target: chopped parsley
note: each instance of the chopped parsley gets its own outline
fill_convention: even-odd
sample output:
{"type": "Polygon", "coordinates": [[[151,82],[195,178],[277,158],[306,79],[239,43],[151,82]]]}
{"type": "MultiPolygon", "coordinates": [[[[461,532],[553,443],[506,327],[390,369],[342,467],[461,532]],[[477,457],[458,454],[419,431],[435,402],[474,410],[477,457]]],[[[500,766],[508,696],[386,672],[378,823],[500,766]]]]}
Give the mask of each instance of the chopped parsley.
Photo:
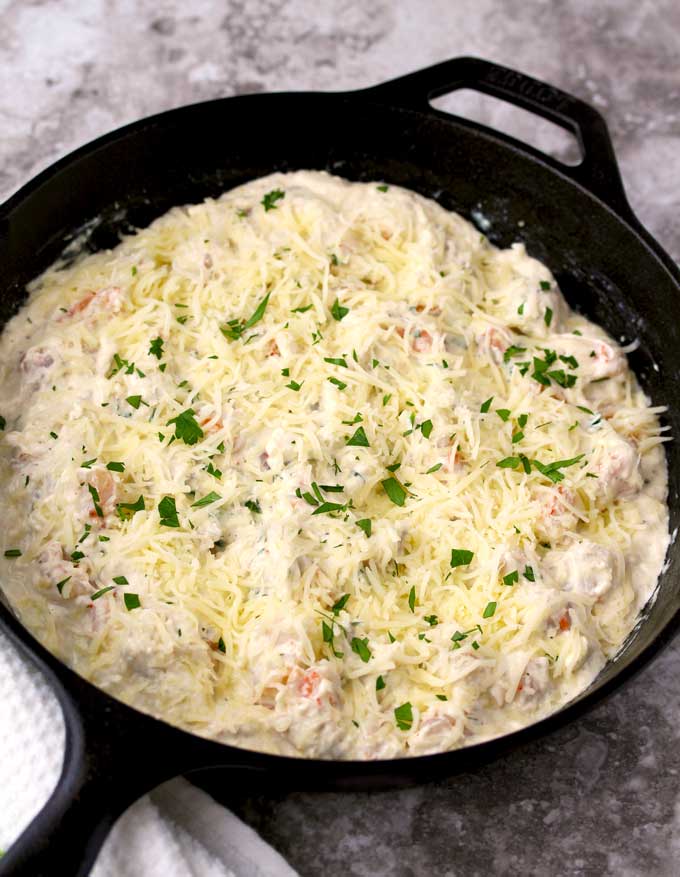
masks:
{"type": "Polygon", "coordinates": [[[526,565],[523,574],[524,578],[531,582],[535,582],[535,575],[533,569],[530,565],[526,565]]]}
{"type": "Polygon", "coordinates": [[[165,496],[160,502],[158,506],[158,510],[160,518],[160,523],[162,526],[173,527],[180,527],[175,499],[173,497],[165,496]]]}
{"type": "Polygon", "coordinates": [[[97,591],[91,595],[90,600],[93,601],[98,599],[105,594],[113,590],[115,590],[114,586],[107,586],[97,591]]]}
{"type": "Polygon", "coordinates": [[[425,474],[431,474],[437,471],[442,468],[443,464],[441,462],[434,465],[427,470],[425,474]]]}
{"type": "Polygon", "coordinates": [[[145,503],[142,495],[140,495],[137,501],[133,503],[118,503],[116,507],[117,514],[121,520],[130,520],[136,512],[141,511],[145,509],[145,503]]]}
{"type": "Polygon", "coordinates": [[[261,320],[265,312],[271,293],[270,291],[263,299],[249,319],[244,322],[234,319],[228,321],[226,326],[221,328],[222,334],[229,340],[238,340],[243,334],[247,330],[251,328],[261,320]]]}
{"type": "Polygon", "coordinates": [[[370,537],[372,532],[372,523],[371,519],[366,518],[366,519],[357,520],[356,525],[364,532],[367,537],[370,537]]]}
{"type": "Polygon", "coordinates": [[[487,399],[480,407],[480,413],[488,413],[494,397],[492,396],[487,399]]]}
{"type": "Polygon", "coordinates": [[[411,611],[413,613],[415,609],[416,594],[415,590],[415,586],[412,586],[409,592],[408,599],[408,604],[411,611]]]}
{"type": "Polygon", "coordinates": [[[133,609],[140,608],[141,604],[138,594],[126,592],[124,595],[124,602],[125,606],[128,611],[132,611],[133,609]]]}
{"type": "Polygon", "coordinates": [[[16,548],[12,549],[9,549],[4,552],[4,556],[8,558],[20,557],[22,554],[21,550],[16,548]]]}
{"type": "Polygon", "coordinates": [[[369,447],[370,445],[368,439],[365,433],[364,428],[360,426],[350,438],[346,442],[346,446],[369,447]]]}
{"type": "Polygon", "coordinates": [[[257,514],[261,514],[261,507],[259,501],[255,500],[248,499],[244,504],[245,507],[249,509],[252,513],[257,514]]]}
{"type": "Polygon", "coordinates": [[[492,617],[496,610],[498,604],[494,601],[490,601],[485,608],[482,617],[486,619],[492,617]]]}
{"type": "Polygon", "coordinates": [[[348,368],[348,365],[344,357],[339,358],[325,357],[324,361],[330,364],[346,368],[348,368]]]}
{"type": "Polygon", "coordinates": [[[196,508],[201,508],[211,504],[220,499],[222,499],[220,495],[213,491],[210,492],[210,493],[193,503],[191,507],[196,508]]]}
{"type": "Polygon", "coordinates": [[[510,345],[504,353],[504,362],[507,363],[514,357],[526,352],[526,348],[520,346],[514,345],[510,345]]]}
{"type": "Polygon", "coordinates": [[[106,468],[108,471],[124,472],[125,468],[125,463],[121,462],[112,461],[112,462],[107,463],[106,468]]]}
{"type": "Polygon", "coordinates": [[[81,464],[81,468],[90,469],[95,462],[96,464],[97,458],[93,458],[93,459],[85,461],[81,464]]]}
{"type": "Polygon", "coordinates": [[[332,607],[332,612],[334,616],[337,616],[341,610],[343,610],[347,603],[351,595],[347,593],[341,596],[332,607]]]}
{"type": "Polygon", "coordinates": [[[431,626],[437,626],[439,622],[438,616],[433,614],[433,615],[424,616],[424,620],[431,626]]]}
{"type": "Polygon", "coordinates": [[[129,583],[126,577],[122,575],[118,576],[116,576],[112,579],[115,584],[120,585],[125,585],[129,584],[129,583]]]}
{"type": "Polygon", "coordinates": [[[412,705],[409,701],[395,708],[394,712],[396,723],[399,729],[406,731],[411,729],[413,721],[412,705]]]}
{"type": "Polygon", "coordinates": [[[72,576],[68,576],[68,577],[64,579],[56,584],[56,587],[60,595],[62,594],[64,586],[70,581],[71,577],[72,576]]]}
{"type": "Polygon", "coordinates": [[[322,502],[312,513],[313,516],[316,515],[335,512],[339,511],[343,511],[346,509],[346,505],[336,503],[328,502],[322,502]]]}
{"type": "Polygon", "coordinates": [[[147,354],[155,356],[159,361],[163,355],[163,346],[164,342],[161,337],[157,337],[151,341],[149,350],[147,354]]]}
{"type": "Polygon", "coordinates": [[[505,586],[511,586],[518,582],[519,578],[519,574],[517,570],[515,570],[503,576],[503,581],[505,586]]]}
{"type": "Polygon", "coordinates": [[[201,427],[195,419],[195,411],[191,408],[189,408],[167,422],[168,425],[175,424],[175,438],[184,441],[185,444],[190,445],[196,444],[198,440],[205,435],[201,427]]]}
{"type": "Polygon", "coordinates": [[[302,306],[295,308],[291,310],[291,313],[304,313],[312,309],[313,305],[314,304],[310,304],[308,305],[302,306]]]}
{"type": "Polygon", "coordinates": [[[95,511],[98,517],[103,517],[103,512],[100,503],[100,499],[99,494],[96,488],[92,485],[88,484],[88,490],[91,496],[93,503],[95,511]]]}
{"type": "Polygon", "coordinates": [[[381,484],[386,494],[393,503],[398,506],[404,506],[407,493],[405,489],[396,478],[392,477],[381,481],[381,484]]]}
{"type": "Polygon", "coordinates": [[[386,686],[386,684],[384,678],[380,675],[379,675],[376,680],[376,691],[378,691],[383,690],[386,686]]]}
{"type": "Polygon", "coordinates": [[[432,421],[428,419],[420,425],[420,429],[423,436],[428,439],[432,433],[433,427],[432,421]]]}
{"type": "Polygon", "coordinates": [[[284,385],[288,388],[296,392],[300,391],[302,384],[303,386],[304,381],[299,383],[292,379],[288,384],[284,385]]]}
{"type": "Polygon", "coordinates": [[[275,189],[265,194],[261,202],[260,201],[266,212],[276,208],[276,202],[284,198],[286,193],[280,189],[275,189]]]}
{"type": "Polygon", "coordinates": [[[359,655],[360,659],[367,664],[373,654],[368,646],[368,638],[361,639],[354,637],[351,641],[351,647],[352,651],[359,655]]]}
{"type": "Polygon", "coordinates": [[[539,285],[542,291],[549,291],[551,288],[551,284],[547,281],[541,280],[539,285]]]}
{"type": "Polygon", "coordinates": [[[391,398],[392,394],[390,393],[384,395],[382,401],[383,407],[387,405],[387,404],[391,398]]]}
{"type": "Polygon", "coordinates": [[[222,636],[220,636],[218,640],[217,647],[217,648],[222,654],[226,653],[226,646],[224,640],[222,636]]]}
{"type": "Polygon", "coordinates": [[[380,184],[382,185],[377,185],[376,188],[377,190],[383,193],[387,192],[389,188],[389,186],[385,184],[380,184]]]}
{"type": "Polygon", "coordinates": [[[340,321],[350,312],[349,308],[341,306],[337,297],[331,309],[331,315],[336,321],[340,321]]]}
{"type": "Polygon", "coordinates": [[[342,391],[347,387],[346,383],[334,377],[328,377],[328,381],[335,385],[338,389],[342,391]]]}
{"type": "Polygon", "coordinates": [[[134,395],[126,398],[126,402],[135,409],[139,409],[141,404],[148,404],[143,402],[141,395],[134,395]]]}
{"type": "Polygon", "coordinates": [[[466,566],[470,564],[474,556],[474,552],[464,549],[455,548],[451,550],[451,558],[450,565],[452,569],[459,566],[466,566]]]}
{"type": "Polygon", "coordinates": [[[499,417],[505,422],[507,422],[511,414],[511,411],[507,409],[497,409],[496,412],[499,417]]]}
{"type": "Polygon", "coordinates": [[[553,315],[553,310],[549,307],[547,307],[544,314],[544,321],[546,326],[549,327],[552,321],[553,315]]]}

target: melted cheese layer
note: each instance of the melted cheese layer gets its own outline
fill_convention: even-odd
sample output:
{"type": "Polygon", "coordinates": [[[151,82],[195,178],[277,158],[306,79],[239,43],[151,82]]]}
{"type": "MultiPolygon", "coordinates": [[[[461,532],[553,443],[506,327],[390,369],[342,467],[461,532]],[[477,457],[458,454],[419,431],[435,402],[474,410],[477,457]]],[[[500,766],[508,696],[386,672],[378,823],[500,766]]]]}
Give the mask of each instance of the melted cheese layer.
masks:
{"type": "Polygon", "coordinates": [[[548,269],[517,245],[499,252],[464,219],[403,188],[348,182],[322,173],[300,172],[260,179],[200,205],[176,208],[114,249],[51,268],[31,285],[29,300],[0,338],[0,413],[7,420],[0,444],[0,479],[5,515],[3,589],[26,625],[59,657],[118,698],[196,733],[252,748],[313,757],[382,758],[452,749],[517,729],[560,707],[585,687],[621,645],[655,587],[668,544],[667,473],[658,418],[627,365],[623,351],[604,331],[569,309],[548,269]]]}

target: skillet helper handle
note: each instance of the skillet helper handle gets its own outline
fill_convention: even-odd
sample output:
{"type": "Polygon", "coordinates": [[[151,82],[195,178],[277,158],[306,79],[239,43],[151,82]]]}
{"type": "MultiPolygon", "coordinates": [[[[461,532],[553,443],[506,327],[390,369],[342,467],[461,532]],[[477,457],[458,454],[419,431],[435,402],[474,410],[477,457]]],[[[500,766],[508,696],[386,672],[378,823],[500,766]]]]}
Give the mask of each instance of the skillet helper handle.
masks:
{"type": "Polygon", "coordinates": [[[91,688],[86,682],[47,653],[37,643],[34,651],[29,651],[17,634],[18,622],[8,617],[6,632],[20,650],[46,677],[61,706],[66,732],[64,759],[60,779],[47,803],[0,860],[0,877],[87,877],[101,847],[114,822],[125,809],[147,791],[180,772],[176,758],[171,757],[177,750],[177,731],[140,714],[130,714],[130,710],[91,688]]]}
{"type": "MultiPolygon", "coordinates": [[[[482,59],[471,57],[458,57],[363,91],[366,96],[406,108],[448,116],[430,107],[429,100],[460,89],[470,89],[493,96],[543,117],[575,135],[582,151],[582,162],[575,166],[569,166],[531,147],[531,152],[589,191],[620,215],[632,218],[632,211],[628,204],[607,125],[600,113],[580,99],[522,73],[482,59]]],[[[526,146],[508,135],[494,131],[495,136],[525,150],[526,146]]]]}

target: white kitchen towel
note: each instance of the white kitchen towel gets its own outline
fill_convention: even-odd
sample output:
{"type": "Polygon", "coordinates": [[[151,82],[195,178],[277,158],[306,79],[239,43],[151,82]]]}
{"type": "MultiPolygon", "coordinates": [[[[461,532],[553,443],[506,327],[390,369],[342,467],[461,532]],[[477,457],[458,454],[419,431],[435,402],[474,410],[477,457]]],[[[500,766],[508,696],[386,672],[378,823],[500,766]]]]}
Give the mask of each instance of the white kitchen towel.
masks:
{"type": "MultiPolygon", "coordinates": [[[[238,818],[186,781],[176,779],[160,787],[134,804],[116,823],[100,854],[91,877],[267,877],[296,877],[296,873],[279,854],[238,818]]],[[[46,802],[60,775],[64,744],[64,728],[61,713],[56,699],[38,672],[20,656],[0,631],[0,849],[6,850],[46,802]]]]}

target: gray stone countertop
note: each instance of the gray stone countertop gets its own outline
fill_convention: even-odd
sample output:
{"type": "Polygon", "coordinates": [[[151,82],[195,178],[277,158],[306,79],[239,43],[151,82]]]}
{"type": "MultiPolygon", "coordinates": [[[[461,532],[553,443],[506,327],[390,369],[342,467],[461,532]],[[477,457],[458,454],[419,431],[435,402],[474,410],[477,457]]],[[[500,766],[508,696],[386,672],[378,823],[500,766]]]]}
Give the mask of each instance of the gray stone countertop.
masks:
{"type": "MultiPolygon", "coordinates": [[[[344,89],[365,86],[456,55],[475,54],[512,66],[568,90],[597,106],[609,122],[630,199],[639,217],[677,260],[680,256],[680,8],[678,0],[541,0],[372,0],[230,0],[195,0],[188,4],[170,0],[0,0],[0,201],[50,162],[94,137],[138,117],[194,101],[238,93],[293,89],[344,89]]],[[[227,798],[232,808],[274,845],[302,875],[399,875],[452,875],[515,874],[548,875],[670,875],[680,873],[680,647],[677,641],[626,687],[580,721],[480,771],[410,789],[369,794],[287,794],[255,796],[233,791],[227,798]]],[[[458,107],[563,154],[562,139],[539,132],[535,122],[514,119],[506,107],[470,97],[458,107]]]]}

